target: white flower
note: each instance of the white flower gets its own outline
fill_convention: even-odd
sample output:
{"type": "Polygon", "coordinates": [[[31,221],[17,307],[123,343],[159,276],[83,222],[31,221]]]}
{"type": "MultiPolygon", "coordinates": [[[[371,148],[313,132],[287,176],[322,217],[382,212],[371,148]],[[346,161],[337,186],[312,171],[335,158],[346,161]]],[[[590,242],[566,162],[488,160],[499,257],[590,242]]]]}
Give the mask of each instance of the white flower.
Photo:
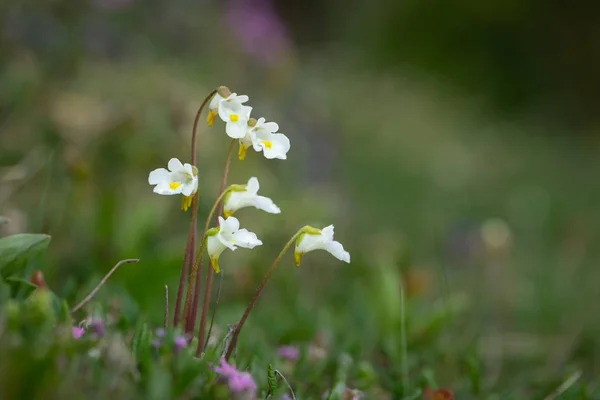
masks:
{"type": "Polygon", "coordinates": [[[279,207],[275,205],[273,201],[270,198],[258,195],[259,185],[258,179],[255,177],[251,177],[246,185],[244,185],[242,190],[233,189],[226,195],[224,203],[224,214],[226,218],[230,216],[239,209],[252,206],[263,211],[274,214],[278,214],[281,212],[279,207]]]}
{"type": "Polygon", "coordinates": [[[252,146],[252,140],[251,129],[252,129],[249,125],[247,128],[246,134],[243,138],[239,139],[238,158],[242,162],[245,158],[246,152],[249,147],[252,146]]]}
{"type": "Polygon", "coordinates": [[[215,116],[218,114],[219,103],[224,98],[218,93],[216,93],[211,100],[209,104],[209,106],[207,118],[207,123],[208,127],[213,125],[215,116]]]}
{"type": "Polygon", "coordinates": [[[296,242],[296,247],[294,255],[294,260],[296,265],[299,266],[301,258],[304,254],[311,251],[320,249],[325,250],[340,260],[350,264],[350,254],[346,251],[344,249],[341,243],[333,240],[334,232],[334,225],[329,225],[321,230],[310,227],[305,227],[303,232],[301,233],[296,242]]]}
{"type": "Polygon", "coordinates": [[[257,121],[255,126],[251,128],[250,132],[254,149],[254,150],[258,152],[262,151],[266,159],[272,159],[276,158],[286,160],[286,155],[290,148],[290,141],[284,134],[276,133],[279,128],[278,124],[274,122],[265,122],[265,118],[261,118],[257,121]]]}
{"type": "Polygon", "coordinates": [[[229,97],[218,100],[218,113],[220,117],[226,124],[226,134],[232,138],[237,139],[242,139],[246,135],[248,119],[249,120],[252,107],[242,105],[249,100],[249,97],[245,95],[238,96],[236,93],[232,93],[229,97]]]}
{"type": "Polygon", "coordinates": [[[183,164],[176,158],[171,158],[168,163],[168,170],[164,168],[159,168],[152,171],[149,175],[148,181],[150,185],[155,185],[153,192],[163,195],[172,195],[181,194],[188,197],[195,193],[198,187],[198,179],[193,166],[187,163],[183,164]]]}
{"type": "Polygon", "coordinates": [[[239,222],[237,218],[231,216],[226,219],[219,216],[219,228],[214,228],[208,231],[207,245],[207,249],[212,266],[216,273],[220,272],[218,261],[220,254],[227,248],[232,250],[236,250],[238,246],[251,249],[262,244],[255,234],[245,229],[239,229],[239,222]]]}

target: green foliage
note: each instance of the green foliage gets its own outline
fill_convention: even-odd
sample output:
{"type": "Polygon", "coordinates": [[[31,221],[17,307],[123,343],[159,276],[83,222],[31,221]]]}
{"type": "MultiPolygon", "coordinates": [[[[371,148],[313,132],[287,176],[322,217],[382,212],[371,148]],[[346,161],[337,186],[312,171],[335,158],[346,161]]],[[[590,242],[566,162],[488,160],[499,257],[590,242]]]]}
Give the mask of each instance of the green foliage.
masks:
{"type": "Polygon", "coordinates": [[[27,267],[33,261],[47,248],[50,241],[50,236],[41,234],[18,234],[7,237],[0,238],[0,274],[5,281],[9,278],[23,273],[27,267]]]}

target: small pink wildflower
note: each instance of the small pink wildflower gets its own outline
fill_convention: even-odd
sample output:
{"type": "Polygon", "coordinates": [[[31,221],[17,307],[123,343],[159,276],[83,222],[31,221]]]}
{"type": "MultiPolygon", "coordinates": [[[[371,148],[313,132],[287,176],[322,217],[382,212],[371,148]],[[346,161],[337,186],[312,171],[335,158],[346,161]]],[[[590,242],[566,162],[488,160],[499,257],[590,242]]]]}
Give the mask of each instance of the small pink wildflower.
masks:
{"type": "Polygon", "coordinates": [[[299,357],[299,351],[296,347],[287,345],[285,345],[278,348],[277,354],[282,358],[291,361],[297,361],[299,357]]]}
{"type": "Polygon", "coordinates": [[[237,374],[229,378],[228,384],[229,388],[232,393],[240,393],[246,391],[250,393],[256,393],[256,385],[250,373],[246,372],[238,372],[237,374]]]}
{"type": "Polygon", "coordinates": [[[251,398],[255,398],[257,387],[250,373],[246,372],[238,371],[236,367],[227,363],[226,359],[220,359],[220,366],[214,367],[214,371],[222,378],[226,381],[230,391],[233,393],[238,394],[243,393],[252,396],[251,398]]]}
{"type": "Polygon", "coordinates": [[[73,339],[78,339],[85,333],[85,329],[80,327],[73,326],[72,329],[72,335],[73,339]]]}

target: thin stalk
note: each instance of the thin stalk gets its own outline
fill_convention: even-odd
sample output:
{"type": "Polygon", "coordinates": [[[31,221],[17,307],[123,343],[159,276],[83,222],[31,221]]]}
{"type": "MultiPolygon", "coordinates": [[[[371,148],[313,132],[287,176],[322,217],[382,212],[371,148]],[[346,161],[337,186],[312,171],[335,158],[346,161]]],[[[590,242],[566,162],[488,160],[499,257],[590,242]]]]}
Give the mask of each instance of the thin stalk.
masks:
{"type": "Polygon", "coordinates": [[[196,226],[196,221],[190,221],[190,225],[186,245],[184,252],[184,258],[182,266],[176,298],[175,308],[174,313],[173,326],[175,327],[179,324],[181,313],[181,303],[183,292],[185,288],[186,276],[191,272],[189,267],[190,251],[192,238],[193,238],[196,226]]]}
{"type": "Polygon", "coordinates": [[[164,321],[163,325],[166,330],[168,328],[169,310],[169,300],[168,285],[165,285],[164,290],[164,321]]]}
{"type": "Polygon", "coordinates": [[[197,344],[200,349],[200,352],[207,347],[212,330],[217,309],[219,304],[224,272],[225,271],[221,268],[219,279],[217,292],[215,302],[214,304],[209,327],[204,344],[202,348],[200,348],[200,342],[197,344]]]}
{"type": "MultiPolygon", "coordinates": [[[[190,229],[188,233],[188,238],[184,254],[184,259],[177,292],[173,323],[174,327],[177,326],[180,320],[181,306],[181,302],[185,286],[185,279],[186,271],[191,273],[191,265],[193,258],[195,246],[196,236],[197,204],[198,206],[198,193],[196,193],[192,200],[192,209],[190,221],[190,229]]],[[[191,151],[191,163],[194,167],[196,164],[196,150],[198,123],[201,115],[205,107],[214,95],[216,94],[217,90],[215,89],[208,94],[201,104],[196,114],[194,121],[192,130],[191,151]]]]}
{"type": "MultiPolygon", "coordinates": [[[[201,316],[200,321],[200,327],[198,337],[198,343],[204,343],[205,330],[206,326],[206,321],[212,285],[213,272],[213,268],[207,268],[207,275],[201,316]]],[[[220,191],[223,192],[226,186],[232,152],[237,139],[233,139],[230,144],[223,172],[220,191]]],[[[222,214],[223,206],[222,202],[218,202],[218,210],[215,216],[215,225],[219,216],[222,214]]],[[[203,349],[198,349],[201,350],[196,352],[198,356],[203,349]]],[[[198,255],[201,261],[201,254],[198,255]]],[[[197,310],[197,300],[195,308],[197,310]]],[[[207,225],[209,221],[207,218],[207,225]]],[[[199,295],[198,291],[195,293],[199,295]]],[[[195,316],[195,311],[193,315],[195,316]]]]}
{"type": "Polygon", "coordinates": [[[293,235],[283,248],[265,275],[261,283],[257,288],[250,302],[246,308],[242,317],[237,325],[224,358],[228,361],[236,345],[239,334],[244,324],[260,295],[266,284],[284,255],[294,242],[298,236],[302,233],[302,229],[293,235]]]}
{"type": "Polygon", "coordinates": [[[135,263],[139,262],[139,259],[126,259],[118,262],[104,277],[98,284],[82,301],[72,308],[71,312],[73,313],[77,311],[93,298],[94,296],[110,277],[122,264],[127,263],[135,263]]]}
{"type": "MultiPolygon", "coordinates": [[[[211,218],[215,213],[219,205],[227,193],[227,190],[223,190],[213,205],[207,217],[205,227],[202,235],[202,239],[199,251],[189,277],[188,288],[185,301],[184,312],[184,316],[188,316],[187,320],[185,321],[187,330],[188,320],[195,318],[195,313],[190,314],[192,303],[192,284],[199,274],[199,269],[201,266],[202,255],[206,246],[206,235],[209,228],[211,218]]],[[[193,299],[197,299],[196,294],[193,299]]],[[[194,324],[192,323],[192,329],[194,324]]],[[[197,300],[196,305],[197,307],[197,300]]]]}

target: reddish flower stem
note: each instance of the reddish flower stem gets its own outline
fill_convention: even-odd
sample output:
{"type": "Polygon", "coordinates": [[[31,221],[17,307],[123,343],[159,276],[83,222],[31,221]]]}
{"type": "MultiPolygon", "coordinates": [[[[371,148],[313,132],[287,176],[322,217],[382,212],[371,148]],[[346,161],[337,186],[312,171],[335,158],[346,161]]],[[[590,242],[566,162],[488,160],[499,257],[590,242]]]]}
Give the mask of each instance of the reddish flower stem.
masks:
{"type": "MultiPolygon", "coordinates": [[[[202,352],[203,348],[206,325],[206,320],[208,312],[209,303],[213,276],[213,268],[207,268],[207,275],[201,316],[200,321],[200,327],[198,337],[198,346],[196,354],[198,355],[202,352]]],[[[228,151],[221,182],[220,193],[225,191],[231,158],[236,139],[233,139],[230,144],[228,151]]],[[[222,214],[223,208],[223,201],[220,201],[217,207],[217,211],[215,214],[215,224],[218,224],[218,217],[222,214]]],[[[197,308],[197,300],[195,308],[197,308]]],[[[198,256],[202,258],[202,255],[198,256]]]]}
{"type": "MultiPolygon", "coordinates": [[[[197,210],[198,198],[197,191],[192,200],[192,209],[190,223],[190,229],[188,233],[188,238],[184,254],[184,259],[177,292],[173,324],[175,328],[179,323],[181,311],[181,302],[185,285],[185,279],[186,271],[191,272],[195,247],[196,233],[197,210]]],[[[200,117],[206,105],[218,90],[215,89],[208,94],[200,106],[196,114],[193,125],[191,145],[191,164],[196,167],[196,154],[197,130],[200,117]]],[[[184,314],[184,321],[188,317],[184,314]]]]}

